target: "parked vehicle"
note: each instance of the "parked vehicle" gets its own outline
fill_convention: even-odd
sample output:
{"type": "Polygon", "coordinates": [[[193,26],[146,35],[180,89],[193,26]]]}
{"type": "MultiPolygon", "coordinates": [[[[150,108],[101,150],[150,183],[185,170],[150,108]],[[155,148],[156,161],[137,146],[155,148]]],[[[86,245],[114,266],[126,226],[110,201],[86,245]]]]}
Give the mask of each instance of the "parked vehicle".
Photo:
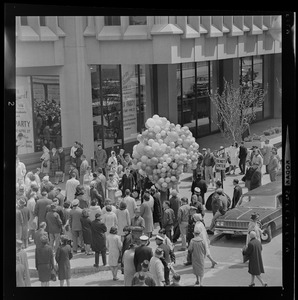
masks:
{"type": "Polygon", "coordinates": [[[263,232],[261,239],[265,242],[270,242],[272,238],[272,232],[282,227],[282,181],[274,181],[243,194],[235,208],[228,211],[222,216],[217,219],[215,229],[217,232],[225,234],[228,239],[233,235],[246,235],[248,231],[248,226],[250,221],[250,217],[253,212],[259,213],[259,217],[258,221],[263,232]]]}

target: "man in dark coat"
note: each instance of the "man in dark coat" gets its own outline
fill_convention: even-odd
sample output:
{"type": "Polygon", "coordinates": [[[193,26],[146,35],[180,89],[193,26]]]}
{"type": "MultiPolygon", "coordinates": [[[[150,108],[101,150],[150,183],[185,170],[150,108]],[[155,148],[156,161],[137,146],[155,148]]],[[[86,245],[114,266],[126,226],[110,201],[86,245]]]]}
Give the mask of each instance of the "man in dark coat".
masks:
{"type": "Polygon", "coordinates": [[[45,190],[41,192],[42,198],[38,200],[37,201],[34,210],[34,216],[37,216],[38,220],[38,229],[41,222],[45,222],[46,220],[47,206],[52,203],[52,200],[48,199],[47,197],[47,193],[45,190]]]}
{"type": "Polygon", "coordinates": [[[262,182],[262,172],[257,168],[259,167],[253,166],[254,170],[255,169],[253,173],[252,174],[250,184],[250,190],[252,190],[262,185],[261,180],[262,182]]]}
{"type": "Polygon", "coordinates": [[[243,141],[240,143],[239,152],[239,166],[241,173],[239,174],[243,175],[245,174],[246,160],[248,152],[247,148],[244,146],[244,142],[243,141]]]}
{"type": "Polygon", "coordinates": [[[160,199],[160,192],[156,189],[154,185],[152,185],[150,189],[150,193],[152,196],[154,200],[153,215],[153,223],[159,223],[160,228],[162,228],[162,207],[160,199]]]}
{"type": "Polygon", "coordinates": [[[95,262],[94,267],[98,267],[99,265],[99,254],[101,253],[104,267],[106,264],[106,237],[105,232],[106,234],[107,229],[106,225],[101,221],[101,213],[96,213],[95,216],[95,221],[94,219],[91,223],[92,242],[91,246],[93,251],[95,251],[95,262]]]}
{"type": "Polygon", "coordinates": [[[76,167],[79,171],[80,166],[82,161],[81,162],[81,157],[83,153],[83,151],[82,144],[81,144],[77,142],[77,148],[74,154],[75,154],[76,158],[76,167]]]}
{"type": "Polygon", "coordinates": [[[248,271],[251,275],[251,284],[248,286],[252,287],[255,286],[254,280],[256,276],[263,286],[267,286],[267,283],[264,283],[261,277],[261,273],[264,273],[264,269],[263,264],[261,250],[262,252],[262,246],[260,241],[256,239],[256,235],[255,231],[251,231],[250,234],[250,240],[248,244],[246,249],[242,253],[247,256],[249,260],[248,269],[248,271]]]}
{"type": "Polygon", "coordinates": [[[152,248],[147,246],[146,245],[149,239],[149,237],[145,235],[142,235],[140,238],[140,246],[135,249],[134,259],[134,263],[136,271],[137,272],[141,270],[142,269],[141,265],[144,260],[146,260],[150,261],[151,257],[152,259],[153,253],[152,248]]]}
{"type": "Polygon", "coordinates": [[[131,191],[133,191],[135,183],[133,174],[131,173],[129,168],[127,166],[125,169],[125,174],[123,174],[120,185],[119,184],[119,189],[122,190],[122,196],[125,197],[125,190],[128,189],[131,191]]]}
{"type": "Polygon", "coordinates": [[[132,239],[131,228],[130,226],[126,226],[123,228],[124,236],[124,237],[121,250],[121,270],[122,274],[124,274],[124,270],[123,257],[125,251],[129,248],[132,243],[132,239]]]}
{"type": "Polygon", "coordinates": [[[232,207],[230,208],[234,208],[238,202],[240,198],[242,195],[242,189],[239,185],[239,181],[238,179],[234,179],[233,182],[234,188],[232,202],[232,207]]]}
{"type": "Polygon", "coordinates": [[[178,211],[181,205],[181,203],[180,196],[179,198],[176,190],[172,190],[170,199],[169,200],[170,204],[170,208],[173,209],[175,217],[173,225],[173,236],[172,241],[175,242],[177,241],[180,236],[180,230],[178,220],[178,211]]]}
{"type": "Polygon", "coordinates": [[[102,209],[104,205],[103,201],[103,198],[101,194],[100,194],[96,188],[96,183],[95,181],[91,181],[90,186],[90,193],[91,203],[94,199],[99,204],[102,209]]]}
{"type": "Polygon", "coordinates": [[[205,198],[204,196],[208,189],[208,186],[205,180],[202,179],[202,175],[200,173],[196,175],[198,176],[197,177],[195,181],[193,181],[191,188],[191,193],[193,194],[195,193],[195,189],[196,187],[200,188],[200,191],[202,199],[202,204],[205,205],[205,198]]]}

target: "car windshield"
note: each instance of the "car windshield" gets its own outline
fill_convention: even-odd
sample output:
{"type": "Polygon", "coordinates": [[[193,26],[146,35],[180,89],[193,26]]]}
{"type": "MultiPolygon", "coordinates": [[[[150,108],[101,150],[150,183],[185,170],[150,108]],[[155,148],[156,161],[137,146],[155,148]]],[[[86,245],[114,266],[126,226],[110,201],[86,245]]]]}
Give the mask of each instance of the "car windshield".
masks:
{"type": "Polygon", "coordinates": [[[257,207],[264,208],[275,208],[276,206],[276,201],[274,196],[263,196],[253,195],[249,196],[243,195],[239,202],[237,206],[239,207],[254,208],[259,208],[257,207]]]}

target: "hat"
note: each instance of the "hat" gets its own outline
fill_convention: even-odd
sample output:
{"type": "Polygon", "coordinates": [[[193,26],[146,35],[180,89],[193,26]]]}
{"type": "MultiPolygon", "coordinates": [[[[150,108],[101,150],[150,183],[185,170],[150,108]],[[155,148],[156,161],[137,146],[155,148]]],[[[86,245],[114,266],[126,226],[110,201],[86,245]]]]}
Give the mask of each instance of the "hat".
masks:
{"type": "Polygon", "coordinates": [[[171,193],[172,196],[177,196],[178,194],[179,193],[175,190],[172,190],[171,193]]]}
{"type": "Polygon", "coordinates": [[[199,226],[195,226],[194,231],[194,233],[200,234],[202,232],[202,228],[199,226]]]}
{"type": "Polygon", "coordinates": [[[255,238],[256,238],[256,232],[254,231],[250,231],[250,234],[249,232],[250,239],[255,238]]]}
{"type": "Polygon", "coordinates": [[[203,219],[201,214],[197,213],[193,215],[193,219],[196,221],[202,221],[203,219]]]}
{"type": "Polygon", "coordinates": [[[158,239],[162,241],[164,241],[164,238],[159,235],[158,236],[157,234],[156,239],[158,239]]]}
{"type": "Polygon", "coordinates": [[[259,214],[255,212],[254,211],[251,215],[251,219],[254,220],[255,220],[259,218],[259,214]]]}
{"type": "Polygon", "coordinates": [[[45,180],[49,181],[49,176],[47,175],[43,177],[43,180],[45,180]]]}
{"type": "Polygon", "coordinates": [[[173,274],[172,279],[173,279],[177,281],[181,280],[180,279],[180,275],[178,273],[174,273],[176,274],[173,274]]]}
{"type": "Polygon", "coordinates": [[[158,257],[162,257],[163,255],[163,250],[160,248],[156,248],[155,252],[155,256],[158,257]]]}
{"type": "Polygon", "coordinates": [[[198,187],[197,186],[194,190],[195,192],[200,193],[201,191],[202,190],[198,187]]]}
{"type": "Polygon", "coordinates": [[[222,147],[221,145],[219,149],[224,149],[223,145],[222,147]]]}
{"type": "Polygon", "coordinates": [[[72,206],[76,206],[79,205],[79,200],[78,199],[74,199],[72,202],[72,206]]]}
{"type": "Polygon", "coordinates": [[[149,261],[148,260],[144,260],[141,264],[142,267],[144,268],[148,268],[149,266],[149,261]]]}
{"type": "Polygon", "coordinates": [[[202,148],[202,151],[206,151],[206,148],[202,148]]]}
{"type": "Polygon", "coordinates": [[[140,240],[142,241],[146,241],[150,238],[149,237],[145,235],[141,235],[143,236],[140,236],[140,240]]]}

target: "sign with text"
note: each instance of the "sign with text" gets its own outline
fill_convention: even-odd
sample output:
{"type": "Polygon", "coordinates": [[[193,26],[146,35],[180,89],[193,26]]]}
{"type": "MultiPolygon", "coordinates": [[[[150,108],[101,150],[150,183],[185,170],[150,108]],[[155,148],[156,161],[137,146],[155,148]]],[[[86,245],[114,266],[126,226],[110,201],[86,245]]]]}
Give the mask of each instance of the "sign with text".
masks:
{"type": "Polygon", "coordinates": [[[135,71],[135,65],[122,65],[122,82],[123,114],[123,123],[124,141],[134,138],[138,135],[137,128],[137,86],[138,88],[137,81],[137,75],[135,71]]]}
{"type": "Polygon", "coordinates": [[[32,103],[31,91],[30,82],[30,77],[17,76],[16,79],[16,138],[17,154],[21,154],[32,153],[34,152],[33,124],[32,103]]]}
{"type": "Polygon", "coordinates": [[[216,170],[226,170],[226,159],[224,158],[216,158],[216,162],[215,167],[216,170]]]}

